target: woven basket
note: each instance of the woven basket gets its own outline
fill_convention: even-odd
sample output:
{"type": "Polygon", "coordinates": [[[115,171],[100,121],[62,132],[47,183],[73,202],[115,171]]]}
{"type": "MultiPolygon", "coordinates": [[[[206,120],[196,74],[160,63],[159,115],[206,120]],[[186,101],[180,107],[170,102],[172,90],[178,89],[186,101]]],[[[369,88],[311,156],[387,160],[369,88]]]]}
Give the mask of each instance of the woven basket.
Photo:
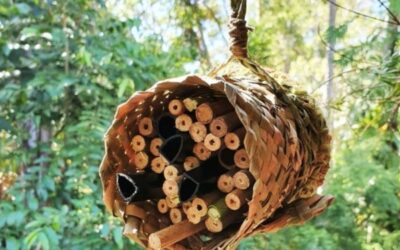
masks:
{"type": "MultiPolygon", "coordinates": [[[[333,201],[333,197],[316,195],[316,190],[322,183],[329,167],[331,138],[324,119],[312,100],[304,92],[292,90],[285,75],[270,71],[265,71],[247,61],[233,59],[207,77],[192,75],[161,81],[146,91],[135,93],[129,100],[118,107],[113,123],[105,136],[106,152],[100,170],[104,193],[104,201],[108,210],[116,216],[121,217],[125,223],[125,234],[144,247],[148,246],[148,235],[145,224],[151,221],[158,221],[158,227],[163,228],[162,215],[158,213],[155,203],[150,201],[142,206],[149,212],[148,217],[141,221],[132,220],[125,204],[118,195],[115,180],[116,172],[135,173],[136,169],[133,163],[134,153],[130,146],[137,120],[144,116],[156,116],[165,111],[165,104],[175,98],[196,97],[208,100],[223,98],[229,100],[246,130],[244,146],[251,160],[250,171],[256,180],[245,220],[241,223],[227,228],[223,232],[210,236],[197,238],[206,239],[200,242],[186,241],[178,245],[173,246],[169,249],[215,249],[219,247],[226,249],[233,249],[242,238],[261,232],[273,232],[289,225],[300,224],[321,213],[333,201]]],[[[205,234],[201,231],[197,236],[205,234]]]]}

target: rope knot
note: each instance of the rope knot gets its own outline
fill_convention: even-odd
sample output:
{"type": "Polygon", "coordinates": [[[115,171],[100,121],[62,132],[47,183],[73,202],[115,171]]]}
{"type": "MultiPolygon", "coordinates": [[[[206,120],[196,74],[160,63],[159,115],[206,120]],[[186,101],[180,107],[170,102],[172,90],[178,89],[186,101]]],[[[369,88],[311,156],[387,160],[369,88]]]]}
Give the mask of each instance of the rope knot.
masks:
{"type": "Polygon", "coordinates": [[[243,58],[247,58],[247,46],[248,34],[248,30],[250,30],[246,25],[246,21],[243,19],[232,17],[231,16],[230,22],[228,26],[229,27],[230,43],[230,50],[234,56],[243,58]]]}

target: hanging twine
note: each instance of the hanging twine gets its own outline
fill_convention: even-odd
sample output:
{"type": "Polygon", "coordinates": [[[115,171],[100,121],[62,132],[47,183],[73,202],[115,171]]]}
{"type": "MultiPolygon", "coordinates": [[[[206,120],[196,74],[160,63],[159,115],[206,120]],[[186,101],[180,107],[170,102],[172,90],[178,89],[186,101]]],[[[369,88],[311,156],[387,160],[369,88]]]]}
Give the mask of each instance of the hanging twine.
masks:
{"type": "Polygon", "coordinates": [[[251,30],[246,25],[245,17],[246,13],[246,0],[231,0],[231,7],[232,11],[229,24],[228,25],[229,29],[230,41],[230,50],[235,57],[242,58],[247,58],[247,50],[248,30],[251,30]]]}

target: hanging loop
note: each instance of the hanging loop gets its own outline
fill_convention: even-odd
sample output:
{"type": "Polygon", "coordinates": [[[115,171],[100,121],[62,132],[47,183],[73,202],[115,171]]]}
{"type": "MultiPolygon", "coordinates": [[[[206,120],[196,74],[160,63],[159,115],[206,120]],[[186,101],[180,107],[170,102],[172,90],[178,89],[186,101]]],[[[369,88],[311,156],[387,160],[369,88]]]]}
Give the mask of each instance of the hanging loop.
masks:
{"type": "Polygon", "coordinates": [[[231,0],[231,7],[232,11],[228,27],[229,27],[230,43],[230,50],[235,57],[242,58],[247,58],[247,47],[248,33],[247,35],[249,29],[246,25],[245,17],[246,13],[246,0],[231,0]]]}

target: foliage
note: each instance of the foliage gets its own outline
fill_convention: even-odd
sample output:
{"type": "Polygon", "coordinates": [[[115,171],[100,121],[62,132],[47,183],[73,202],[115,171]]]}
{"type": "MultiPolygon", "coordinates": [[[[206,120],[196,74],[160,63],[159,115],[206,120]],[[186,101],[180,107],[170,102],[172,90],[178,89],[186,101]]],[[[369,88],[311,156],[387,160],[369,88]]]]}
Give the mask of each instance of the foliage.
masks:
{"type": "MultiPolygon", "coordinates": [[[[98,166],[101,160],[103,147],[102,136],[112,120],[116,105],[126,100],[132,92],[145,89],[158,80],[183,74],[187,65],[200,61],[202,68],[210,67],[210,61],[219,56],[214,50],[214,45],[220,42],[208,27],[227,22],[220,5],[197,1],[150,1],[150,7],[169,11],[174,21],[157,20],[149,26],[164,26],[171,23],[170,32],[178,34],[170,39],[145,29],[148,13],[122,16],[110,9],[110,1],[81,0],[75,1],[36,0],[20,1],[0,0],[0,249],[136,249],[137,247],[122,236],[120,223],[105,213],[101,198],[101,187],[98,175],[98,166]]],[[[258,8],[249,7],[249,21],[256,29],[250,36],[249,48],[251,56],[264,65],[286,71],[314,94],[323,109],[334,109],[334,152],[331,171],[321,192],[334,195],[337,201],[321,216],[302,226],[289,228],[273,234],[259,235],[243,241],[238,249],[397,249],[400,244],[400,135],[398,114],[400,105],[400,37],[398,27],[358,16],[338,8],[336,28],[327,28],[327,3],[306,0],[292,1],[258,1],[258,8]],[[325,104],[322,99],[326,78],[326,45],[332,39],[336,40],[335,59],[335,101],[325,104]],[[254,16],[255,8],[261,10],[254,16]]],[[[375,1],[345,1],[346,6],[389,21],[389,13],[375,1]]],[[[400,17],[399,1],[391,0],[386,2],[393,13],[400,17]]],[[[130,8],[139,9],[141,1],[121,1],[130,8]]]]}

